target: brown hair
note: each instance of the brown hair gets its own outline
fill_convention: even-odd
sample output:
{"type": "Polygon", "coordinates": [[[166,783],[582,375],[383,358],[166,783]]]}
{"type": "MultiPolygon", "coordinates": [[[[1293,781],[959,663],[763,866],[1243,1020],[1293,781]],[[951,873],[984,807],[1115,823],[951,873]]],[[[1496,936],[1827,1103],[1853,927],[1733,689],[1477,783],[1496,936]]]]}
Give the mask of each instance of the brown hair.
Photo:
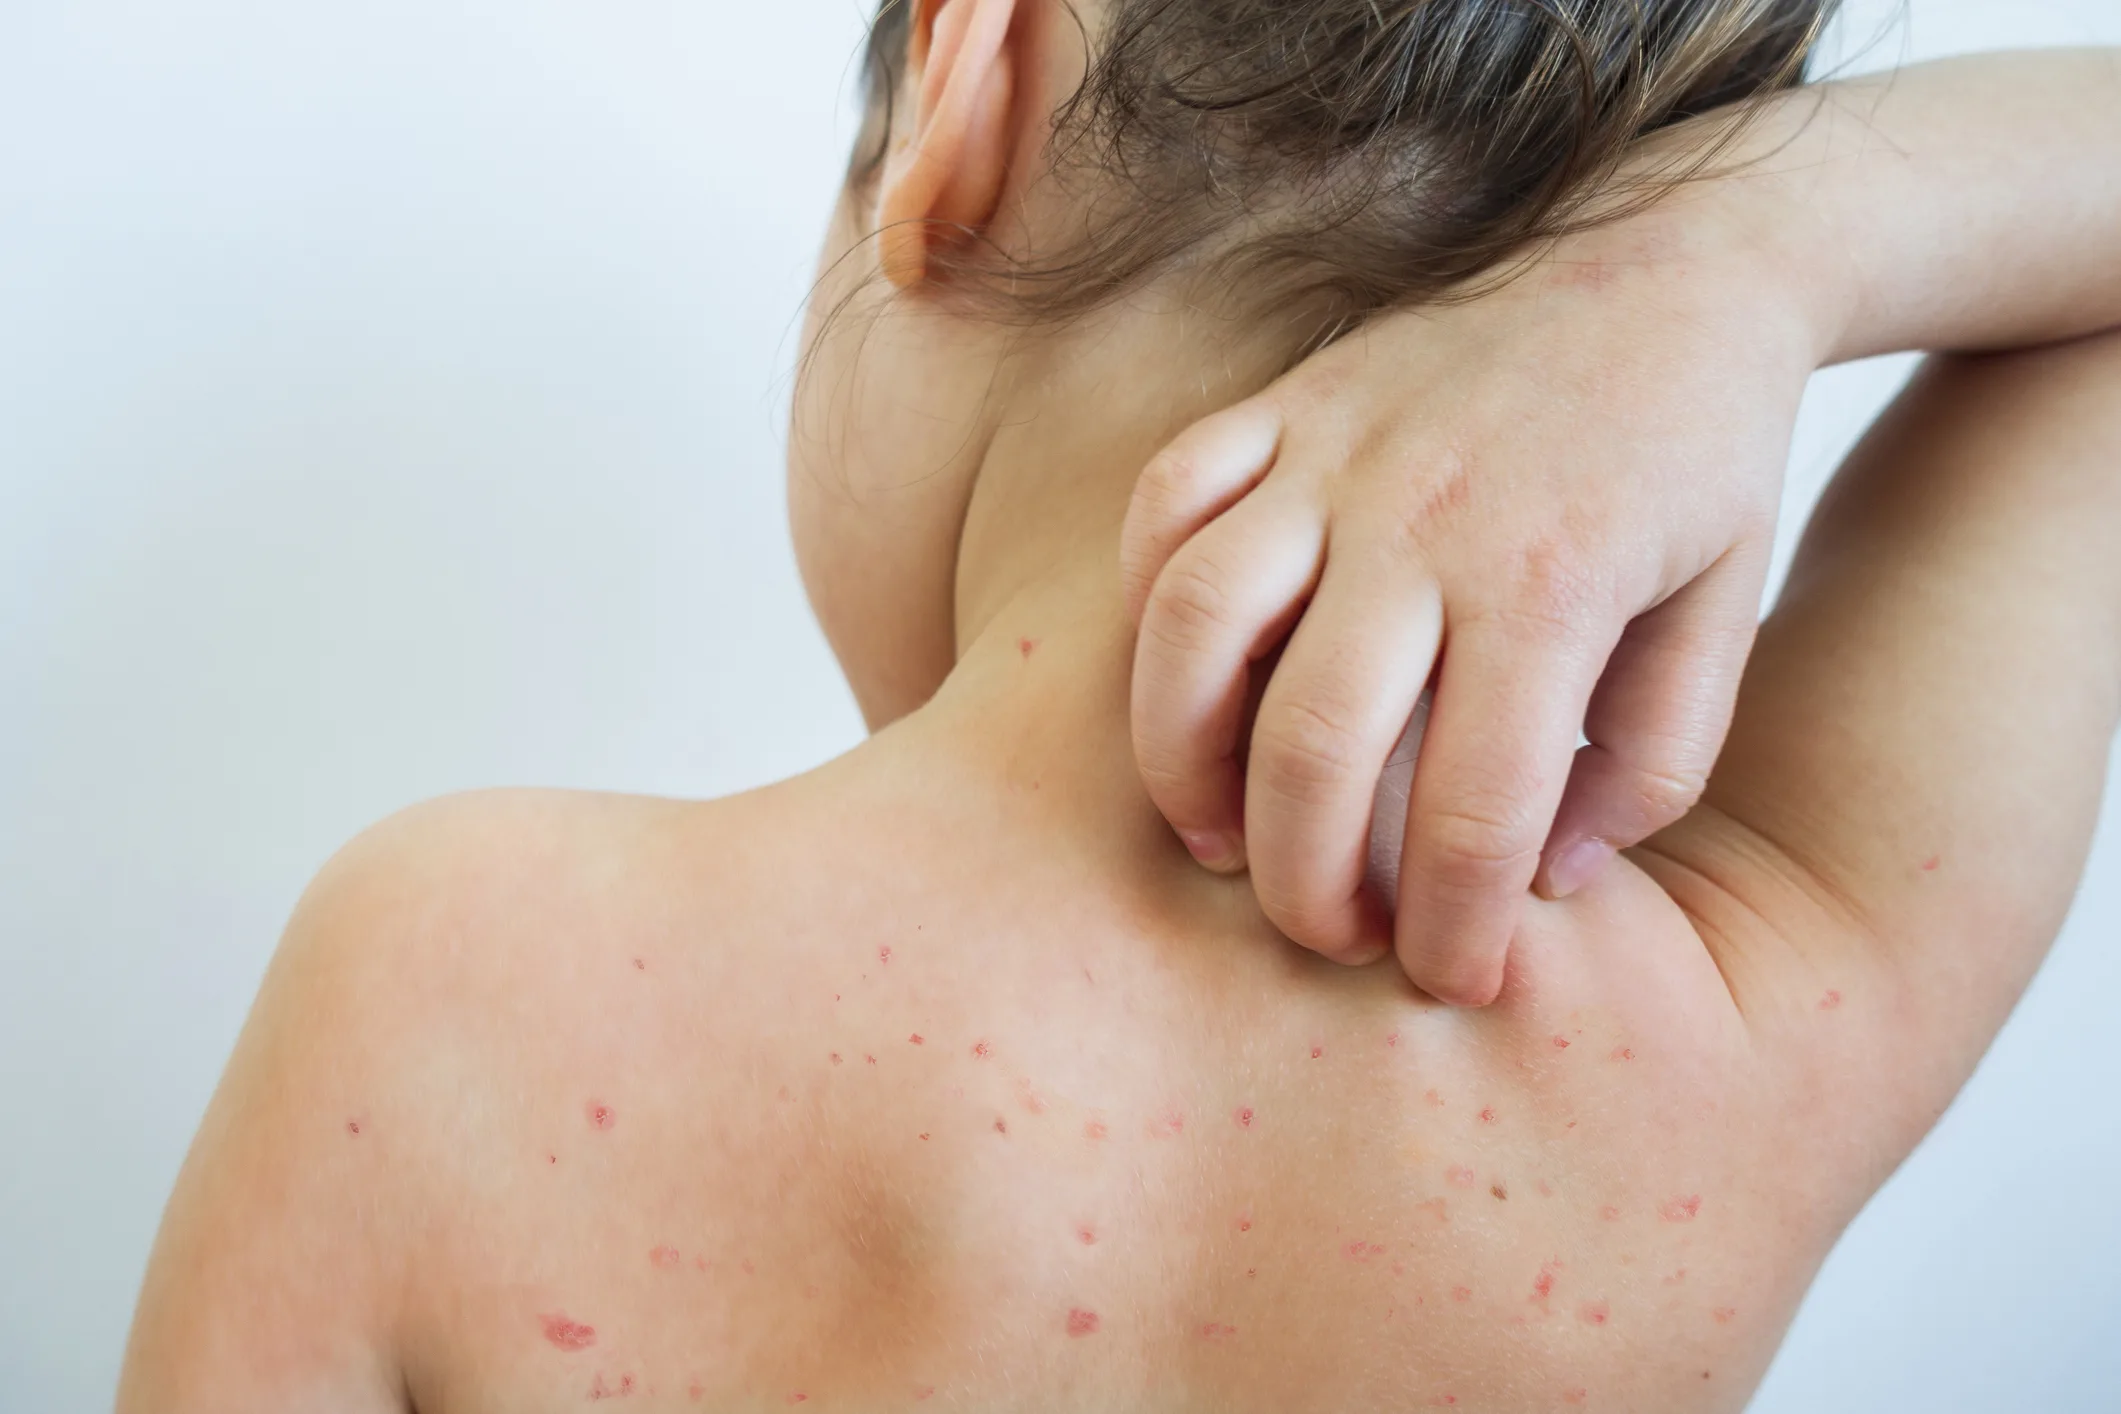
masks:
{"type": "MultiPolygon", "coordinates": [[[[1590,199],[1608,194],[1638,139],[1677,122],[1797,86],[1837,0],[1111,0],[1084,84],[1055,117],[1056,174],[1082,184],[1083,229],[1048,256],[1010,263],[973,243],[937,268],[955,287],[996,293],[1027,318],[1064,317],[1096,308],[1150,274],[1189,256],[1210,255],[1219,280],[1243,280],[1283,298],[1329,295],[1336,329],[1372,311],[1460,291],[1522,250],[1590,223],[1590,199]]],[[[873,179],[883,157],[907,46],[911,0],[882,0],[866,54],[869,112],[851,172],[857,185],[873,179]]],[[[1713,138],[1630,185],[1640,200],[1652,199],[1713,157],[1713,138]]],[[[1614,215],[1616,202],[1600,201],[1595,220],[1614,215]]]]}

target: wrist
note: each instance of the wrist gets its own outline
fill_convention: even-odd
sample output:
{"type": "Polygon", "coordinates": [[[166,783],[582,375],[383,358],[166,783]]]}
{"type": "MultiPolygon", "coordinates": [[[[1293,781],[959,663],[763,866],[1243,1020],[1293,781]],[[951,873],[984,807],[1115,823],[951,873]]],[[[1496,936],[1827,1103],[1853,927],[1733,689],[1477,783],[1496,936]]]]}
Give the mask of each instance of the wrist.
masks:
{"type": "Polygon", "coordinates": [[[1646,145],[1631,177],[1646,186],[1685,177],[1641,212],[1618,223],[1615,232],[1631,227],[1638,246],[1682,272],[1696,290],[1697,312],[1724,327],[1773,340],[1805,374],[1843,358],[1857,320],[1862,279],[1843,216],[1848,167],[1826,161],[1834,115],[1818,88],[1783,95],[1742,118],[1714,117],[1670,129],[1646,145]],[[1738,125],[1711,129],[1708,122],[1738,125]]]}

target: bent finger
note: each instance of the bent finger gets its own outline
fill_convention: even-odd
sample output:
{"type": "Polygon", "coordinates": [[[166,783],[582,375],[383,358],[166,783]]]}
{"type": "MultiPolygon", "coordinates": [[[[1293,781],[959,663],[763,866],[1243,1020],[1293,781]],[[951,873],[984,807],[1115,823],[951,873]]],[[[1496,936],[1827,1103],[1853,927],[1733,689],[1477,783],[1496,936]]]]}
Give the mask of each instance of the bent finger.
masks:
{"type": "Polygon", "coordinates": [[[1238,754],[1253,662],[1277,644],[1297,617],[1317,580],[1326,542],[1322,511],[1293,494],[1268,494],[1249,498],[1187,541],[1166,564],[1146,603],[1136,650],[1130,708],[1137,767],[1152,800],[1197,859],[1214,870],[1233,873],[1244,866],[1244,777],[1238,754]]]}
{"type": "Polygon", "coordinates": [[[1505,619],[1487,619],[1449,631],[1434,707],[1414,774],[1399,887],[1396,933],[1397,952],[1412,981],[1440,1000],[1459,1006],[1486,1006],[1500,992],[1508,948],[1567,780],[1570,763],[1602,652],[1505,619]]]}
{"type": "Polygon", "coordinates": [[[1255,889],[1266,915],[1293,940],[1326,956],[1353,964],[1371,961],[1391,949],[1390,917],[1377,897],[1364,888],[1373,809],[1385,767],[1430,676],[1442,632],[1442,603],[1436,587],[1403,561],[1382,568],[1339,554],[1328,561],[1320,587],[1273,673],[1254,726],[1246,783],[1245,820],[1255,889]]]}
{"type": "Polygon", "coordinates": [[[1584,730],[1589,743],[1579,751],[1543,859],[1537,887],[1546,898],[1564,898],[1585,886],[1618,851],[1632,847],[1683,817],[1699,800],[1731,724],[1744,667],[1755,638],[1765,573],[1765,556],[1749,549],[1728,554],[1666,602],[1634,620],[1625,631],[1589,704],[1584,730]]]}
{"type": "Polygon", "coordinates": [[[1122,533],[1121,568],[1129,615],[1139,625],[1154,585],[1177,549],[1257,486],[1273,466],[1281,441],[1283,423],[1278,407],[1263,398],[1254,398],[1201,420],[1185,430],[1148,463],[1136,483],[1122,533]]]}

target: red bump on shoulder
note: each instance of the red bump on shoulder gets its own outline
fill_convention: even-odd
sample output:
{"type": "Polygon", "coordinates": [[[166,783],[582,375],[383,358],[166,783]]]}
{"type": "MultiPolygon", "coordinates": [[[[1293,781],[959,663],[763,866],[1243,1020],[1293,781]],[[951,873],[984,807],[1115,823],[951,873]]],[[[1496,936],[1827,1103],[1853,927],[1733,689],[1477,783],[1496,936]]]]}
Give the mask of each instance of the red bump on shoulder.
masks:
{"type": "Polygon", "coordinates": [[[544,1338],[559,1350],[573,1353],[593,1347],[597,1341],[597,1333],[594,1327],[574,1321],[562,1313],[552,1313],[538,1316],[544,1338]]]}
{"type": "Polygon", "coordinates": [[[1080,1308],[1073,1308],[1068,1312],[1066,1328],[1068,1335],[1073,1338],[1080,1338],[1098,1334],[1102,1321],[1096,1312],[1080,1308]]]}
{"type": "Polygon", "coordinates": [[[1667,1200],[1660,1208],[1660,1215],[1664,1221],[1675,1223],[1690,1222],[1697,1217],[1702,1205],[1702,1198],[1698,1195],[1688,1195],[1667,1200]]]}

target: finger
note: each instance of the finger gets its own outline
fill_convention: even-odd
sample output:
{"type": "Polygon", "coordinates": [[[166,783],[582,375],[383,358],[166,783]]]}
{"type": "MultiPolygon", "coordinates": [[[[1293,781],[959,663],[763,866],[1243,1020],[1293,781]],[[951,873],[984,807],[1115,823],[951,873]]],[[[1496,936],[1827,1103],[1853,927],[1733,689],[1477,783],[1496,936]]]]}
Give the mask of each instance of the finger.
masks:
{"type": "Polygon", "coordinates": [[[1188,540],[1164,566],[1143,613],[1132,682],[1131,711],[1136,762],[1149,796],[1198,860],[1222,873],[1245,867],[1243,771],[1238,756],[1253,661],[1279,643],[1311,594],[1325,553],[1325,523],[1322,509],[1296,493],[1270,490],[1247,499],[1188,540]]]}
{"type": "Polygon", "coordinates": [[[1676,821],[1698,802],[1729,729],[1747,657],[1756,634],[1766,557],[1749,550],[1728,555],[1666,602],[1635,620],[1626,630],[1590,702],[1585,724],[1589,744],[1580,749],[1546,849],[1537,887],[1544,896],[1561,899],[1583,888],[1619,850],[1632,847],[1676,821]]]}
{"type": "Polygon", "coordinates": [[[1193,424],[1147,464],[1137,482],[1122,533],[1121,566],[1130,618],[1139,626],[1155,582],[1176,550],[1255,487],[1273,466],[1282,435],[1282,419],[1276,405],[1256,397],[1193,424]]]}
{"type": "Polygon", "coordinates": [[[1433,711],[1416,765],[1401,872],[1395,936],[1399,957],[1413,981],[1441,1001],[1462,1006],[1485,1006],[1500,992],[1508,946],[1567,780],[1571,758],[1604,645],[1594,654],[1550,623],[1501,616],[1478,619],[1449,630],[1433,711]]]}
{"type": "Polygon", "coordinates": [[[1385,768],[1430,675],[1442,633],[1442,603],[1434,586],[1404,559],[1381,567],[1344,552],[1329,558],[1320,586],[1275,669],[1254,723],[1245,796],[1246,833],[1255,890],[1268,917],[1293,940],[1323,955],[1351,963],[1370,962],[1391,949],[1390,917],[1376,896],[1363,888],[1373,807],[1385,768]]]}

